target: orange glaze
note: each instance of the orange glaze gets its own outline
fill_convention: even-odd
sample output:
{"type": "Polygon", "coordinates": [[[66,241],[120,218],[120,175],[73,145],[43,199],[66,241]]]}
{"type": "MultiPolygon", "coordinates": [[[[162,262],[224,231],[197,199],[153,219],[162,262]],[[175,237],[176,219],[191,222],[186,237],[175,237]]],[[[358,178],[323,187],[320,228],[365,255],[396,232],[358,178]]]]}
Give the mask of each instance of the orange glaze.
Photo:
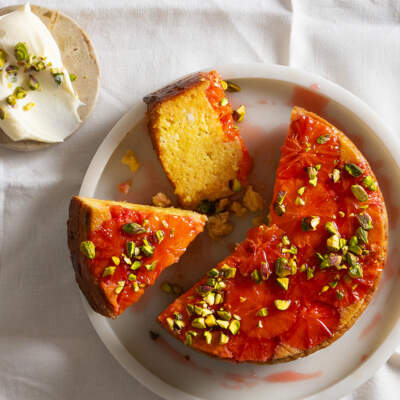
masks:
{"type": "Polygon", "coordinates": [[[96,245],[96,257],[88,262],[89,268],[102,287],[106,296],[114,308],[115,314],[120,314],[130,305],[138,300],[142,295],[146,287],[152,285],[163,270],[171,264],[176,262],[186,249],[189,244],[199,232],[203,230],[204,222],[194,219],[189,216],[179,216],[171,214],[144,213],[119,206],[110,206],[111,219],[104,221],[99,229],[90,233],[89,239],[96,245]],[[153,256],[140,258],[143,266],[133,272],[129,266],[120,255],[126,254],[126,243],[133,240],[137,246],[141,246],[145,237],[154,248],[153,256]],[[122,228],[124,224],[134,222],[142,225],[145,220],[148,220],[147,227],[150,233],[135,234],[131,235],[124,232],[122,228]],[[111,256],[116,256],[120,258],[120,262],[113,275],[103,277],[103,272],[106,266],[115,266],[111,256]],[[132,273],[136,276],[136,281],[140,287],[136,293],[133,288],[134,281],[128,280],[128,275],[132,273]],[[121,293],[115,293],[119,281],[124,281],[125,285],[121,293]],[[151,272],[145,268],[145,264],[150,264],[157,261],[155,269],[151,272]],[[163,240],[159,242],[156,235],[157,230],[163,231],[165,235],[163,240]],[[162,220],[169,226],[164,227],[162,220]]]}
{"type": "Polygon", "coordinates": [[[225,280],[227,287],[223,291],[224,299],[223,304],[208,306],[214,313],[222,308],[241,317],[239,334],[235,335],[219,327],[207,328],[213,335],[212,344],[207,344],[203,336],[204,330],[191,327],[194,316],[187,313],[186,304],[197,304],[202,298],[198,290],[208,282],[205,277],[161,314],[158,319],[170,330],[165,318],[174,316],[174,312],[182,313],[185,326],[182,330],[174,329],[173,334],[184,342],[188,329],[199,333],[193,337],[192,347],[218,357],[242,361],[264,362],[280,357],[275,351],[283,346],[303,351],[318,346],[335,334],[341,321],[341,312],[348,306],[364,298],[376,284],[383,265],[384,253],[381,244],[383,224],[379,223],[379,213],[384,213],[384,203],[380,191],[371,191],[367,189],[369,206],[366,210],[376,223],[368,233],[369,243],[364,247],[371,252],[358,257],[363,270],[363,278],[350,278],[347,269],[327,268],[321,269],[316,253],[328,254],[326,240],[330,235],[325,228],[326,221],[335,221],[342,238],[351,239],[359,225],[356,215],[364,211],[349,189],[351,185],[362,182],[364,176],[373,174],[367,162],[359,157],[352,161],[364,169],[363,176],[355,178],[343,170],[344,164],[337,134],[332,128],[309,117],[304,116],[292,122],[288,137],[282,149],[282,156],[277,174],[273,200],[277,199],[277,193],[283,190],[287,192],[284,201],[286,212],[279,217],[271,206],[271,227],[260,226],[249,231],[246,240],[239,245],[234,252],[218,265],[219,270],[224,263],[237,269],[235,277],[225,280]],[[278,257],[289,259],[294,256],[282,250],[294,244],[297,249],[296,259],[298,271],[289,276],[289,286],[287,291],[278,285],[275,264],[278,257]],[[315,231],[304,232],[301,227],[303,217],[315,215],[322,219],[315,231]],[[311,186],[304,167],[320,164],[317,187],[311,186]],[[277,299],[291,301],[289,308],[284,311],[277,310],[273,302],[277,299]],[[298,187],[307,187],[302,197],[307,203],[303,206],[295,205],[298,187]],[[267,279],[257,284],[251,277],[253,270],[264,271],[267,279]],[[341,169],[341,180],[335,184],[329,175],[334,168],[341,169]],[[301,264],[307,264],[308,268],[315,269],[314,276],[308,280],[306,271],[301,273],[301,264]],[[326,144],[316,144],[317,138],[328,133],[332,136],[326,144]],[[219,336],[222,331],[229,336],[229,343],[219,345],[219,336]],[[268,308],[268,316],[261,317],[256,314],[263,306],[268,308]],[[282,235],[287,235],[291,243],[287,246],[282,243],[282,235]],[[345,217],[340,217],[338,211],[345,211],[345,217]]]}
{"type": "Polygon", "coordinates": [[[242,159],[239,167],[238,178],[245,185],[252,166],[252,161],[247,148],[243,140],[240,135],[238,128],[234,125],[234,121],[232,117],[232,107],[229,102],[225,105],[221,105],[221,100],[225,98],[225,93],[221,85],[221,78],[217,71],[211,71],[208,75],[208,79],[210,84],[206,91],[206,95],[212,107],[218,112],[223,129],[226,135],[227,140],[237,140],[240,142],[242,150],[242,159]]]}

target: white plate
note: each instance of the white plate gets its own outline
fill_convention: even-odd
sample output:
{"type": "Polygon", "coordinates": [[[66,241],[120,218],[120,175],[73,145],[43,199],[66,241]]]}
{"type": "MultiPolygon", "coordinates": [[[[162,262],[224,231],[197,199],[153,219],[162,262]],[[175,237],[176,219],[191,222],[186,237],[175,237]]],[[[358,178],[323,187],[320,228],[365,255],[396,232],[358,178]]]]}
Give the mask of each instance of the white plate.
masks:
{"type": "MultiPolygon", "coordinates": [[[[165,280],[179,283],[186,289],[218,261],[228,254],[233,243],[243,239],[254,215],[234,221],[237,227],[233,234],[218,243],[211,243],[206,234],[200,235],[194,242],[178,264],[168,269],[137,303],[114,322],[94,313],[84,301],[91,322],[105,345],[125,369],[151,390],[167,399],[179,399],[242,400],[244,396],[253,399],[336,399],[350,391],[370,377],[390,356],[400,341],[400,267],[394,252],[393,243],[400,243],[400,184],[400,171],[396,159],[400,149],[398,140],[370,108],[344,89],[322,78],[289,67],[249,64],[222,66],[216,68],[225,79],[232,79],[241,86],[243,91],[228,95],[234,107],[240,104],[247,105],[246,119],[240,126],[240,131],[255,161],[255,168],[250,179],[269,201],[281,147],[288,128],[291,108],[294,104],[306,107],[326,118],[343,131],[357,144],[370,162],[382,188],[390,216],[390,247],[387,264],[377,292],[368,308],[355,324],[340,340],[308,357],[288,363],[273,365],[238,364],[212,359],[191,350],[161,330],[155,321],[156,316],[174,299],[160,290],[160,283],[165,280]],[[152,341],[147,333],[151,330],[161,333],[160,339],[152,341]]],[[[116,124],[99,148],[90,165],[83,182],[80,195],[84,196],[149,203],[152,195],[161,190],[172,196],[171,188],[152,149],[145,124],[145,106],[139,98],[137,104],[116,124]],[[132,149],[141,162],[141,169],[133,176],[120,160],[127,149],[132,149]],[[130,192],[126,197],[118,191],[117,184],[131,177],[134,182],[130,192]]]]}

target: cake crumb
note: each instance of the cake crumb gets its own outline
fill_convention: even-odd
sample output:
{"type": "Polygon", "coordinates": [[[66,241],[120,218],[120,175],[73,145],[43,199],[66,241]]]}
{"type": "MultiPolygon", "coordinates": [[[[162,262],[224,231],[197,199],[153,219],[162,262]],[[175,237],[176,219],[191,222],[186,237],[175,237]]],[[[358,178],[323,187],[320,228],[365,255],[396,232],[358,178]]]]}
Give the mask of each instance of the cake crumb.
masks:
{"type": "Polygon", "coordinates": [[[126,180],[126,181],[119,184],[118,187],[119,190],[122,194],[127,195],[132,185],[132,180],[130,179],[126,180]]]}
{"type": "Polygon", "coordinates": [[[209,235],[212,239],[218,239],[225,236],[229,235],[233,229],[233,225],[229,221],[229,212],[223,212],[209,217],[208,220],[207,228],[209,235]]]}
{"type": "Polygon", "coordinates": [[[152,197],[152,202],[154,206],[161,207],[169,207],[171,204],[171,200],[162,192],[158,192],[157,194],[152,197]]]}
{"type": "Polygon", "coordinates": [[[122,158],[121,160],[122,164],[127,165],[130,169],[132,173],[134,173],[140,168],[140,164],[136,157],[135,156],[132,150],[128,149],[125,154],[122,158]]]}
{"type": "Polygon", "coordinates": [[[251,212],[259,211],[263,209],[265,205],[265,202],[261,195],[257,192],[253,190],[253,186],[249,185],[246,190],[245,194],[243,198],[243,202],[244,206],[248,208],[251,212]]]}
{"type": "Polygon", "coordinates": [[[236,201],[234,201],[230,206],[230,211],[232,211],[235,215],[240,217],[246,214],[247,212],[247,208],[243,206],[240,202],[236,201]]]}
{"type": "Polygon", "coordinates": [[[229,205],[229,199],[227,198],[223,198],[219,200],[216,205],[215,210],[216,213],[219,213],[226,210],[229,205]]]}

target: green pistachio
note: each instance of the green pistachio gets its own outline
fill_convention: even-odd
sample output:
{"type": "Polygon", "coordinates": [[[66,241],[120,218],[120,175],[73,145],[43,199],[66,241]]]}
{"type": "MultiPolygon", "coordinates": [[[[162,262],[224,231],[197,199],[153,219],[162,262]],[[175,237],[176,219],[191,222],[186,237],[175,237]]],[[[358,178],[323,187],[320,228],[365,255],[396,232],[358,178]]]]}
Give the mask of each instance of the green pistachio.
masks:
{"type": "Polygon", "coordinates": [[[372,219],[370,215],[366,212],[364,212],[356,216],[360,225],[363,229],[368,231],[369,230],[373,229],[372,219]]]}
{"type": "Polygon", "coordinates": [[[318,172],[321,168],[323,166],[321,164],[317,164],[316,166],[315,164],[315,168],[318,172]]]}
{"type": "Polygon", "coordinates": [[[167,282],[163,282],[161,286],[162,291],[166,292],[164,293],[172,294],[173,290],[172,292],[172,286],[171,284],[167,282]]]}
{"type": "Polygon", "coordinates": [[[364,244],[368,244],[368,231],[367,231],[361,227],[359,227],[356,231],[356,235],[359,240],[360,241],[364,243],[364,244]]]}
{"type": "Polygon", "coordinates": [[[40,61],[33,63],[35,64],[32,64],[33,69],[38,72],[46,69],[46,65],[45,64],[42,60],[38,60],[40,61]]]}
{"type": "Polygon", "coordinates": [[[330,221],[325,224],[325,228],[329,233],[339,235],[338,228],[335,222],[331,221],[330,221]]]}
{"type": "Polygon", "coordinates": [[[170,330],[174,330],[174,320],[172,318],[168,317],[167,316],[166,321],[168,326],[170,330]]]}
{"type": "Polygon", "coordinates": [[[283,235],[281,240],[282,244],[286,246],[290,245],[290,241],[287,235],[283,235]]]}
{"type": "Polygon", "coordinates": [[[360,246],[356,245],[352,246],[350,246],[348,247],[348,251],[353,253],[357,255],[362,255],[362,248],[360,246]]]}
{"type": "Polygon", "coordinates": [[[229,92],[238,92],[242,89],[239,86],[231,81],[228,80],[227,82],[226,80],[227,88],[226,90],[229,92]]]}
{"type": "Polygon", "coordinates": [[[279,204],[276,202],[275,201],[273,206],[275,213],[279,216],[281,216],[285,214],[286,210],[286,208],[284,204],[279,204]]]}
{"type": "Polygon", "coordinates": [[[220,105],[222,106],[226,106],[228,104],[228,100],[225,96],[222,100],[221,98],[220,105]]]}
{"type": "Polygon", "coordinates": [[[274,300],[274,304],[277,309],[281,311],[285,311],[286,310],[290,307],[291,301],[292,300],[284,300],[276,299],[278,300],[274,300]]]}
{"type": "Polygon", "coordinates": [[[339,243],[340,237],[336,234],[334,234],[327,239],[327,249],[330,251],[339,251],[340,249],[340,241],[339,243]]]}
{"type": "Polygon", "coordinates": [[[215,303],[215,294],[212,292],[208,292],[203,298],[206,303],[210,306],[214,305],[215,303]]]}
{"type": "Polygon", "coordinates": [[[29,56],[28,49],[26,43],[22,42],[19,42],[15,47],[14,52],[15,56],[18,61],[23,62],[29,61],[29,56]]]}
{"type": "Polygon", "coordinates": [[[32,109],[35,105],[35,103],[31,102],[29,103],[27,103],[23,108],[24,111],[28,111],[32,109]]]}
{"type": "Polygon", "coordinates": [[[310,268],[308,268],[307,271],[307,280],[309,280],[313,278],[314,276],[314,269],[310,268]]]}
{"type": "Polygon", "coordinates": [[[345,164],[344,168],[348,174],[349,174],[354,177],[358,177],[362,175],[364,171],[363,171],[362,167],[361,169],[358,165],[351,163],[347,163],[349,164],[345,164]]]}
{"type": "Polygon", "coordinates": [[[345,213],[343,211],[339,211],[338,213],[341,218],[344,218],[345,217],[345,213]]]}
{"type": "Polygon", "coordinates": [[[300,187],[297,191],[297,193],[300,195],[298,196],[302,196],[304,193],[306,189],[306,188],[307,187],[304,186],[300,187]]]}
{"type": "Polygon", "coordinates": [[[329,257],[327,257],[323,259],[320,264],[320,268],[322,269],[329,268],[331,266],[330,263],[329,257]]]}
{"type": "Polygon", "coordinates": [[[131,281],[136,281],[137,278],[135,274],[131,273],[128,275],[128,280],[131,281]]]}
{"type": "Polygon", "coordinates": [[[181,320],[175,319],[174,322],[178,329],[178,330],[182,329],[185,325],[185,323],[181,320]]]}
{"type": "Polygon", "coordinates": [[[229,325],[229,321],[223,320],[218,320],[220,319],[216,320],[217,325],[223,329],[228,329],[229,325]]]}
{"type": "Polygon", "coordinates": [[[194,319],[191,324],[194,328],[202,329],[206,329],[206,326],[205,321],[203,317],[199,317],[194,319]]]}
{"type": "Polygon", "coordinates": [[[230,312],[224,310],[220,310],[218,311],[217,312],[218,316],[223,320],[229,321],[231,318],[232,317],[230,312]]]}
{"type": "Polygon", "coordinates": [[[373,178],[369,175],[368,175],[364,177],[362,184],[364,187],[372,191],[376,191],[377,189],[377,187],[376,183],[373,178]]]}
{"type": "Polygon", "coordinates": [[[358,244],[358,238],[356,236],[352,236],[349,241],[348,244],[350,246],[354,246],[358,244]]]}
{"type": "Polygon", "coordinates": [[[329,283],[329,286],[334,289],[335,288],[337,287],[338,283],[338,281],[333,281],[329,283]]]}
{"type": "Polygon", "coordinates": [[[347,241],[345,238],[341,238],[339,240],[339,244],[341,250],[345,245],[346,245],[347,241]]]}
{"type": "Polygon", "coordinates": [[[114,273],[116,269],[116,267],[114,266],[109,266],[105,268],[103,272],[103,277],[112,276],[114,273]]]}
{"type": "Polygon", "coordinates": [[[362,278],[363,276],[363,271],[361,265],[357,263],[349,268],[349,272],[348,272],[350,277],[353,278],[362,278]]]}
{"type": "Polygon", "coordinates": [[[161,243],[163,240],[165,236],[165,235],[164,231],[161,230],[157,230],[156,232],[156,236],[159,243],[161,243]]]}
{"type": "Polygon", "coordinates": [[[197,210],[200,213],[208,215],[212,215],[215,213],[216,205],[216,201],[212,202],[208,200],[203,200],[198,207],[197,210]]]}
{"type": "Polygon", "coordinates": [[[72,82],[74,81],[78,78],[77,77],[75,74],[71,73],[69,75],[71,83],[72,82]]]}
{"type": "Polygon", "coordinates": [[[128,257],[133,258],[133,257],[135,254],[135,249],[136,245],[135,242],[131,241],[128,241],[126,244],[126,249],[128,257]]]}
{"type": "Polygon", "coordinates": [[[340,266],[340,265],[342,261],[342,256],[338,254],[332,253],[330,253],[328,257],[329,262],[329,266],[336,267],[340,266]]]}
{"type": "Polygon", "coordinates": [[[4,110],[4,109],[0,107],[0,120],[3,120],[7,118],[7,114],[4,110]]]}
{"type": "Polygon", "coordinates": [[[132,285],[133,290],[134,292],[138,292],[140,290],[139,286],[137,282],[133,282],[132,285]]]}
{"type": "Polygon", "coordinates": [[[321,290],[320,293],[321,294],[329,290],[330,286],[329,288],[329,285],[324,285],[321,290]]]}
{"type": "Polygon", "coordinates": [[[221,332],[220,335],[219,343],[223,345],[228,343],[229,341],[229,336],[228,336],[221,332]]]}
{"type": "Polygon", "coordinates": [[[131,264],[130,268],[131,270],[135,270],[139,269],[142,265],[143,264],[139,261],[135,261],[131,264]]]}
{"type": "Polygon", "coordinates": [[[240,321],[238,320],[232,320],[229,325],[229,331],[234,335],[235,335],[239,332],[240,328],[240,321]]]}
{"type": "Polygon", "coordinates": [[[190,315],[194,314],[194,310],[195,306],[192,304],[187,304],[186,306],[186,310],[188,314],[189,315],[190,315]]]}
{"type": "Polygon", "coordinates": [[[259,284],[260,282],[261,284],[262,278],[261,274],[259,270],[255,269],[251,274],[252,275],[250,275],[254,282],[259,284]]]}
{"type": "Polygon", "coordinates": [[[206,285],[213,287],[211,288],[215,288],[215,286],[217,282],[218,281],[214,278],[208,278],[206,283],[208,284],[206,285]]]}
{"type": "Polygon", "coordinates": [[[307,232],[308,231],[315,231],[320,222],[320,217],[318,216],[309,216],[311,217],[307,217],[303,218],[301,225],[303,231],[307,232]]]}
{"type": "Polygon", "coordinates": [[[297,271],[297,263],[294,258],[290,259],[289,258],[288,265],[289,269],[290,267],[291,275],[295,275],[297,271]]]}
{"type": "Polygon", "coordinates": [[[346,255],[346,263],[351,267],[353,267],[357,265],[358,263],[358,257],[352,253],[351,252],[347,252],[346,255]]]}
{"type": "Polygon", "coordinates": [[[289,284],[289,278],[276,278],[277,282],[282,289],[287,290],[288,290],[289,284]]]}
{"type": "Polygon", "coordinates": [[[308,265],[305,263],[303,264],[302,264],[300,268],[300,272],[305,272],[307,269],[308,265]]]}
{"type": "Polygon", "coordinates": [[[213,337],[211,332],[209,331],[205,331],[203,334],[204,337],[207,344],[211,344],[212,343],[212,339],[213,337]]]}
{"type": "Polygon", "coordinates": [[[185,337],[185,345],[190,346],[188,347],[192,346],[192,335],[188,332],[186,332],[185,337]]]}
{"type": "Polygon", "coordinates": [[[14,106],[16,105],[16,101],[17,99],[15,95],[13,94],[8,96],[7,96],[6,100],[7,102],[10,106],[14,106]]]}
{"type": "Polygon", "coordinates": [[[64,80],[64,73],[62,72],[53,72],[52,75],[54,80],[57,85],[57,86],[61,86],[63,84],[64,80]]]}
{"type": "Polygon", "coordinates": [[[145,269],[149,271],[153,271],[155,268],[158,262],[159,261],[154,261],[150,264],[146,264],[145,267],[145,269]]]}
{"type": "Polygon", "coordinates": [[[357,184],[351,186],[351,190],[354,196],[358,200],[361,202],[364,202],[368,200],[368,195],[364,188],[361,186],[357,184]]]}
{"type": "Polygon", "coordinates": [[[296,197],[295,201],[295,205],[298,206],[304,206],[306,204],[304,200],[300,197],[296,197]]]}
{"type": "Polygon", "coordinates": [[[143,239],[143,244],[141,248],[141,250],[146,257],[149,257],[153,255],[154,253],[154,247],[149,243],[147,239],[143,239]]]}
{"type": "Polygon", "coordinates": [[[340,180],[340,170],[335,168],[336,169],[333,169],[331,176],[334,183],[338,183],[340,180]]]}
{"type": "Polygon", "coordinates": [[[125,284],[125,281],[119,281],[117,285],[117,286],[114,291],[116,294],[120,294],[124,288],[125,284]]]}
{"type": "Polygon", "coordinates": [[[225,264],[221,267],[221,271],[223,275],[226,279],[230,279],[235,277],[236,273],[236,268],[230,267],[229,265],[225,264]]]}
{"type": "Polygon", "coordinates": [[[240,105],[236,110],[234,110],[232,115],[234,120],[239,123],[242,122],[246,113],[246,108],[244,105],[240,105]]]}
{"type": "Polygon", "coordinates": [[[224,300],[223,297],[224,296],[220,293],[217,293],[215,297],[215,304],[222,304],[224,300]]]}
{"type": "Polygon", "coordinates": [[[28,85],[29,89],[35,91],[33,90],[38,90],[40,85],[38,81],[33,75],[29,74],[28,81],[28,85]]]}
{"type": "Polygon", "coordinates": [[[282,249],[282,253],[285,254],[287,253],[290,254],[296,255],[298,252],[297,247],[294,245],[292,245],[289,249],[285,248],[282,249]]]}
{"type": "Polygon", "coordinates": [[[133,223],[128,223],[122,226],[123,231],[128,234],[139,234],[147,232],[146,228],[145,228],[139,224],[132,222],[133,223]]]}
{"type": "Polygon", "coordinates": [[[330,139],[330,134],[326,134],[319,136],[317,139],[317,143],[319,144],[323,144],[327,143],[330,139]]]}
{"type": "Polygon", "coordinates": [[[316,186],[317,184],[317,177],[318,171],[315,167],[309,166],[310,167],[306,167],[306,171],[309,178],[309,182],[312,186],[316,186]]]}
{"type": "Polygon", "coordinates": [[[208,272],[208,276],[214,277],[218,277],[219,276],[219,272],[218,269],[214,268],[213,268],[208,272]]]}
{"type": "Polygon", "coordinates": [[[256,315],[261,317],[265,317],[268,316],[268,311],[267,307],[262,307],[264,308],[259,309],[256,315]]]}
{"type": "Polygon", "coordinates": [[[285,277],[291,274],[291,269],[288,264],[289,264],[287,259],[283,257],[279,257],[275,262],[275,272],[278,277],[285,277]]]}
{"type": "Polygon", "coordinates": [[[276,203],[279,203],[277,204],[282,205],[286,196],[287,192],[285,191],[279,191],[276,196],[276,203]]]}
{"type": "Polygon", "coordinates": [[[95,246],[93,242],[91,241],[82,241],[80,245],[80,250],[86,257],[90,259],[94,259],[95,257],[95,246]]]}
{"type": "Polygon", "coordinates": [[[213,327],[217,325],[216,320],[214,316],[214,315],[211,314],[209,315],[205,318],[205,323],[207,326],[208,327],[213,327]]]}
{"type": "Polygon", "coordinates": [[[23,87],[18,86],[15,90],[14,93],[17,99],[22,99],[26,97],[27,93],[23,88],[23,87]]]}
{"type": "Polygon", "coordinates": [[[344,293],[338,290],[337,289],[336,294],[338,300],[342,300],[344,297],[344,293]]]}
{"type": "Polygon", "coordinates": [[[237,179],[236,178],[231,181],[230,182],[231,189],[235,192],[240,192],[242,190],[242,186],[241,182],[237,179]]]}

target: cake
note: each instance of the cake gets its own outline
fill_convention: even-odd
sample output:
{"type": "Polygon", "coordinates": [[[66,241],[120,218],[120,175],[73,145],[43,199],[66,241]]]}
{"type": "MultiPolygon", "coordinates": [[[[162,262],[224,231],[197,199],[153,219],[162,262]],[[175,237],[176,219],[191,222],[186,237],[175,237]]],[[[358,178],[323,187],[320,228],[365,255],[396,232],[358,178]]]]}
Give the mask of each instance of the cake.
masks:
{"type": "Polygon", "coordinates": [[[68,226],[68,243],[77,283],[91,306],[95,311],[107,317],[115,318],[142,296],[147,287],[152,286],[162,271],[177,261],[197,235],[203,231],[206,220],[205,216],[194,212],[172,208],[160,208],[156,207],[78,197],[73,197],[70,204],[68,226]]]}
{"type": "Polygon", "coordinates": [[[159,315],[158,320],[169,332],[192,348],[218,358],[242,362],[271,363],[288,361],[305,356],[331,344],[348,330],[367,306],[378,284],[386,259],[388,239],[388,223],[384,200],[376,179],[367,161],[353,143],[340,131],[318,116],[296,106],[292,112],[289,132],[283,146],[277,173],[270,213],[270,226],[261,225],[249,231],[246,238],[228,257],[213,268],[204,277],[159,315]]]}
{"type": "Polygon", "coordinates": [[[232,108],[225,94],[220,76],[216,71],[206,73],[200,72],[185,78],[145,97],[144,101],[148,107],[148,125],[154,148],[168,177],[174,188],[181,207],[195,209],[204,201],[212,201],[229,196],[246,184],[251,167],[251,159],[232,117],[232,108]]]}

